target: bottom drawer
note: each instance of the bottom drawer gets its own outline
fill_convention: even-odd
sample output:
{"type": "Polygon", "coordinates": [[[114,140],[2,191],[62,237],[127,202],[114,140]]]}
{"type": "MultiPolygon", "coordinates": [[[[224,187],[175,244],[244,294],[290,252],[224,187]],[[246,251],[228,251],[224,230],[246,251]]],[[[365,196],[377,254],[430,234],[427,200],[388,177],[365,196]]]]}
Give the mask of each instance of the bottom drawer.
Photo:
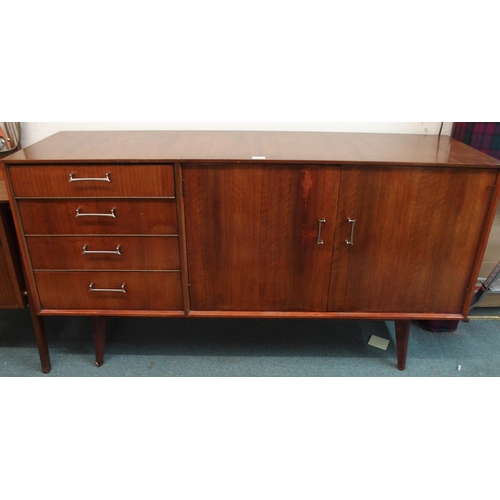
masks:
{"type": "Polygon", "coordinates": [[[44,272],[34,272],[42,309],[103,310],[182,310],[182,298],[180,272],[174,271],[138,272],[111,271],[101,272],[44,272]]]}

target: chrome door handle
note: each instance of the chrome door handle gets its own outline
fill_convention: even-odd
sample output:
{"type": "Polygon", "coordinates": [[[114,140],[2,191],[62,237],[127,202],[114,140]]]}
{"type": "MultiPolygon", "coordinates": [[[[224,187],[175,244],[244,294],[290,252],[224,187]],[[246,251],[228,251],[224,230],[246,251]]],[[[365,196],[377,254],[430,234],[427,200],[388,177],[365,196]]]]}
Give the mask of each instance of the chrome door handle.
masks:
{"type": "Polygon", "coordinates": [[[84,245],[82,255],[95,254],[106,254],[121,255],[120,249],[121,245],[117,245],[116,249],[108,251],[104,250],[100,250],[96,251],[87,250],[88,246],[89,245],[84,245]]]}
{"type": "Polygon", "coordinates": [[[348,245],[354,245],[354,240],[353,242],[355,223],[356,223],[356,219],[347,218],[349,219],[347,219],[351,226],[350,240],[345,240],[345,243],[348,245]]]}
{"type": "Polygon", "coordinates": [[[110,177],[110,172],[106,173],[104,178],[76,178],[74,177],[75,173],[70,173],[69,176],[69,181],[67,182],[75,182],[90,181],[94,181],[111,182],[110,177]]]}
{"type": "Polygon", "coordinates": [[[324,242],[321,238],[322,225],[326,222],[326,219],[322,218],[320,218],[319,221],[318,232],[317,245],[323,245],[324,243],[324,242]]]}
{"type": "Polygon", "coordinates": [[[94,288],[94,284],[92,281],[89,286],[89,292],[107,292],[122,293],[126,293],[125,287],[126,285],[124,282],[119,289],[104,289],[94,288]]]}
{"type": "Polygon", "coordinates": [[[107,217],[116,218],[115,212],[115,208],[112,208],[110,213],[109,214],[95,213],[82,213],[80,212],[81,208],[77,208],[76,211],[76,216],[74,217],[87,217],[91,216],[100,217],[107,217]]]}

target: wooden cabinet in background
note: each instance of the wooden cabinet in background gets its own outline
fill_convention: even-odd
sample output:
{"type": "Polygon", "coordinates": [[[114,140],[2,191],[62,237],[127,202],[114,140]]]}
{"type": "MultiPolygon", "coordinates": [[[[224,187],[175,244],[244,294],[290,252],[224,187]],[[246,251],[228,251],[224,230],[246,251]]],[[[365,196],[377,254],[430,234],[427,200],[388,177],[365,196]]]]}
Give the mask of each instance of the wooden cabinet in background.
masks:
{"type": "MultiPolygon", "coordinates": [[[[465,319],[499,198],[498,180],[500,162],[448,137],[401,135],[263,132],[77,132],[58,134],[9,157],[4,167],[34,308],[40,318],[46,315],[88,315],[93,317],[97,365],[103,364],[106,316],[152,316],[363,319],[395,320],[398,368],[405,368],[410,320],[465,319]]],[[[36,334],[44,373],[51,369],[45,334],[36,334]]]]}
{"type": "Polygon", "coordinates": [[[27,303],[26,292],[16,236],[4,181],[2,175],[0,175],[0,308],[24,308],[27,303]]]}

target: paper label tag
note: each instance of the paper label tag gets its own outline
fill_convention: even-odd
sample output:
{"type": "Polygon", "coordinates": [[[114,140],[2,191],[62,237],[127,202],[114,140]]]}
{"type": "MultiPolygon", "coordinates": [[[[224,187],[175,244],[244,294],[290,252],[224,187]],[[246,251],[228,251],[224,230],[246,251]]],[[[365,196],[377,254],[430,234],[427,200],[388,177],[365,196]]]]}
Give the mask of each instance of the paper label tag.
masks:
{"type": "Polygon", "coordinates": [[[252,156],[252,160],[264,160],[267,158],[264,156],[252,156]]]}
{"type": "Polygon", "coordinates": [[[384,350],[386,350],[388,346],[390,341],[374,335],[372,335],[368,341],[368,345],[384,350]]]}

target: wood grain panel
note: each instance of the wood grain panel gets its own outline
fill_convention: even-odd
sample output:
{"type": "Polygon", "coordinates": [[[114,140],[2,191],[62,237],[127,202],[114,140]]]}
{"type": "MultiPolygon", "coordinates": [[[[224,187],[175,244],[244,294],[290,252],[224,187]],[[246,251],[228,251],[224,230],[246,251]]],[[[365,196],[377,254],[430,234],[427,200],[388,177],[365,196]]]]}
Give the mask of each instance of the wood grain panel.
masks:
{"type": "Polygon", "coordinates": [[[482,237],[496,175],[495,171],[475,170],[388,168],[369,169],[361,167],[343,168],[341,183],[338,218],[333,256],[329,303],[329,311],[444,313],[460,313],[468,293],[468,287],[482,237]],[[347,245],[351,227],[347,218],[356,219],[353,245],[347,245]]]}
{"type": "Polygon", "coordinates": [[[112,310],[182,310],[182,298],[179,272],[134,272],[114,271],[102,272],[98,271],[76,272],[51,272],[37,271],[35,276],[42,309],[68,309],[75,310],[79,309],[112,310]],[[126,293],[109,291],[103,292],[90,292],[89,287],[92,282],[97,289],[119,289],[124,283],[126,293]]]}
{"type": "Polygon", "coordinates": [[[305,165],[299,168],[262,166],[220,165],[214,168],[187,165],[183,168],[185,183],[186,234],[192,310],[287,311],[325,311],[329,279],[339,173],[337,168],[311,168],[305,165]],[[321,235],[324,245],[317,245],[319,218],[326,218],[321,235]]]}
{"type": "Polygon", "coordinates": [[[93,236],[79,237],[28,237],[27,242],[33,269],[58,269],[87,270],[92,269],[151,270],[180,270],[178,237],[173,236],[156,237],[122,236],[114,237],[110,236],[100,237],[93,236]],[[83,253],[84,246],[87,252],[111,251],[115,252],[119,246],[119,253],[104,254],[100,253],[83,253]]]}
{"type": "Polygon", "coordinates": [[[123,196],[134,197],[174,197],[174,182],[173,167],[169,165],[96,165],[77,164],[73,165],[15,166],[9,170],[15,196],[20,197],[117,197],[123,196]],[[108,173],[109,182],[100,180],[81,180],[85,178],[91,178],[105,179],[108,173]],[[73,177],[79,181],[69,182],[70,173],[73,177]]]}
{"type": "Polygon", "coordinates": [[[12,280],[11,273],[9,270],[9,265],[7,257],[6,257],[4,248],[0,248],[0,308],[14,308],[19,307],[19,292],[17,283],[12,280]]]}
{"type": "Polygon", "coordinates": [[[7,190],[4,178],[4,174],[3,169],[0,169],[0,203],[9,201],[7,190]]]}
{"type": "Polygon", "coordinates": [[[60,200],[32,200],[28,199],[20,200],[18,204],[24,227],[24,231],[26,235],[45,234],[177,234],[177,218],[175,201],[150,199],[146,200],[132,199],[128,200],[106,199],[75,199],[60,200]],[[114,207],[116,218],[98,216],[76,217],[76,210],[80,209],[81,214],[110,214],[114,207]]]}
{"type": "Polygon", "coordinates": [[[23,308],[26,304],[27,300],[24,293],[26,289],[20,258],[18,245],[11,212],[8,203],[0,203],[0,307],[13,308],[23,308]]]}

